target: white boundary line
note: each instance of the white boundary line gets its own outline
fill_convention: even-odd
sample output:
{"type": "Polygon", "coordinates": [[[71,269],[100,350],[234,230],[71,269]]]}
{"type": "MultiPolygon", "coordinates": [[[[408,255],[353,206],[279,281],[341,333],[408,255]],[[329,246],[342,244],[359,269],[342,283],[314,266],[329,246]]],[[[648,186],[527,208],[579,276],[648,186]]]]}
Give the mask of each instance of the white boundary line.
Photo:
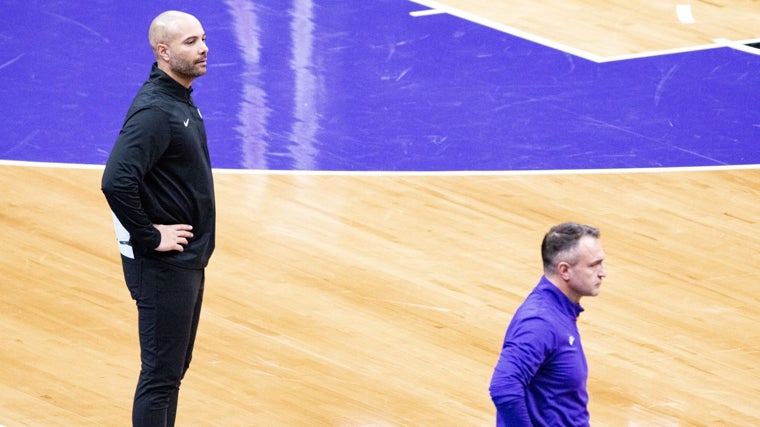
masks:
{"type": "Polygon", "coordinates": [[[100,170],[104,169],[104,165],[82,164],[74,164],[54,162],[19,161],[17,160],[4,160],[0,159],[0,166],[16,166],[31,167],[48,168],[71,169],[89,169],[100,170]]]}
{"type": "MultiPolygon", "coordinates": [[[[553,175],[589,175],[612,174],[651,173],[695,172],[729,171],[738,170],[760,170],[760,164],[741,165],[670,167],[636,168],[590,169],[542,170],[515,170],[501,171],[497,170],[471,171],[464,170],[454,171],[316,171],[294,170],[262,170],[214,168],[213,172],[217,174],[234,175],[275,175],[316,176],[421,176],[530,176],[553,175]]],[[[13,166],[89,170],[103,170],[105,165],[55,163],[0,160],[0,166],[13,166]]]]}
{"type": "MultiPolygon", "coordinates": [[[[440,3],[434,0],[408,0],[432,9],[439,13],[443,12],[462,19],[518,37],[557,50],[597,63],[603,63],[650,57],[682,53],[719,48],[733,48],[748,53],[760,55],[760,50],[746,46],[747,43],[760,42],[760,39],[741,41],[731,41],[724,39],[716,39],[714,44],[699,45],[680,48],[606,57],[591,53],[581,49],[571,47],[522,30],[469,13],[440,3]]],[[[414,12],[420,16],[424,16],[423,12],[414,12]]]]}

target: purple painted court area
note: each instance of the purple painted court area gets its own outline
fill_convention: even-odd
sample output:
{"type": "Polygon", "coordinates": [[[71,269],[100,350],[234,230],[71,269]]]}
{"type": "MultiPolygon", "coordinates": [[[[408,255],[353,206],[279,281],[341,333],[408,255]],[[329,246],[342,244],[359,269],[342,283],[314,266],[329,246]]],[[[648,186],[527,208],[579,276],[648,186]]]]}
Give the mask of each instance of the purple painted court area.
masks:
{"type": "MultiPolygon", "coordinates": [[[[453,171],[582,169],[737,165],[760,163],[760,98],[760,56],[728,48],[598,64],[445,14],[415,17],[409,13],[422,7],[406,0],[292,0],[220,1],[182,1],[183,9],[200,17],[208,36],[210,50],[208,74],[194,82],[194,96],[206,122],[213,163],[216,168],[287,170],[386,171],[453,171]]],[[[118,133],[131,98],[148,75],[152,58],[147,42],[148,23],[159,11],[178,6],[173,2],[74,1],[6,0],[0,10],[3,26],[0,32],[0,109],[4,130],[0,146],[0,159],[103,165],[118,133]]]]}

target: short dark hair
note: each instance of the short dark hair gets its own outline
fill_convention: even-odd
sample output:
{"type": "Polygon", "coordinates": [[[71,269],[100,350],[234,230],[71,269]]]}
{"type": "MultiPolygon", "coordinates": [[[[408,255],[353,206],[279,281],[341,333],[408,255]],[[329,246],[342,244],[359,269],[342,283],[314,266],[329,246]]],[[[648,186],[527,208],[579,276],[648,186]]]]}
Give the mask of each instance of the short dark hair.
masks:
{"type": "MultiPolygon", "coordinates": [[[[560,256],[567,256],[578,244],[582,237],[589,236],[599,239],[600,233],[599,229],[588,225],[580,224],[573,222],[566,222],[554,226],[547,232],[543,239],[541,246],[541,252],[543,263],[544,272],[550,274],[556,273],[556,267],[560,260],[560,256]]],[[[576,260],[568,258],[566,261],[574,264],[576,260]]]]}

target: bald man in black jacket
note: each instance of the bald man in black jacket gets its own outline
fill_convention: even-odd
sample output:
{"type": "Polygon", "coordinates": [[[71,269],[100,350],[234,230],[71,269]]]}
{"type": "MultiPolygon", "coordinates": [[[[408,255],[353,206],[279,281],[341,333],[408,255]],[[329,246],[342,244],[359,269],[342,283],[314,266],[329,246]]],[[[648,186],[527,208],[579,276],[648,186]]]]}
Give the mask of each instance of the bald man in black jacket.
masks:
{"type": "Polygon", "coordinates": [[[156,17],[150,25],[149,40],[156,59],[149,77],[135,97],[106,165],[102,179],[102,190],[113,213],[126,283],[132,297],[137,302],[141,355],[141,369],[133,405],[132,422],[135,427],[174,426],[180,382],[190,365],[203,297],[205,270],[215,246],[215,201],[212,173],[203,118],[191,96],[193,79],[206,74],[207,49],[203,27],[194,16],[178,11],[167,11],[156,17]]]}

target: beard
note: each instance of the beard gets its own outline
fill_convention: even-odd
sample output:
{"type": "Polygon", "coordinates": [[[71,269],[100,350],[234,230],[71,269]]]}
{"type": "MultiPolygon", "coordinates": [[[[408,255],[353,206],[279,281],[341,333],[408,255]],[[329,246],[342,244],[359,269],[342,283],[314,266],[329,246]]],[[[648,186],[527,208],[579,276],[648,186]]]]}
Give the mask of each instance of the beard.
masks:
{"type": "Polygon", "coordinates": [[[185,78],[192,79],[206,74],[206,65],[204,62],[203,64],[183,58],[175,57],[170,58],[170,69],[176,74],[185,78]]]}

